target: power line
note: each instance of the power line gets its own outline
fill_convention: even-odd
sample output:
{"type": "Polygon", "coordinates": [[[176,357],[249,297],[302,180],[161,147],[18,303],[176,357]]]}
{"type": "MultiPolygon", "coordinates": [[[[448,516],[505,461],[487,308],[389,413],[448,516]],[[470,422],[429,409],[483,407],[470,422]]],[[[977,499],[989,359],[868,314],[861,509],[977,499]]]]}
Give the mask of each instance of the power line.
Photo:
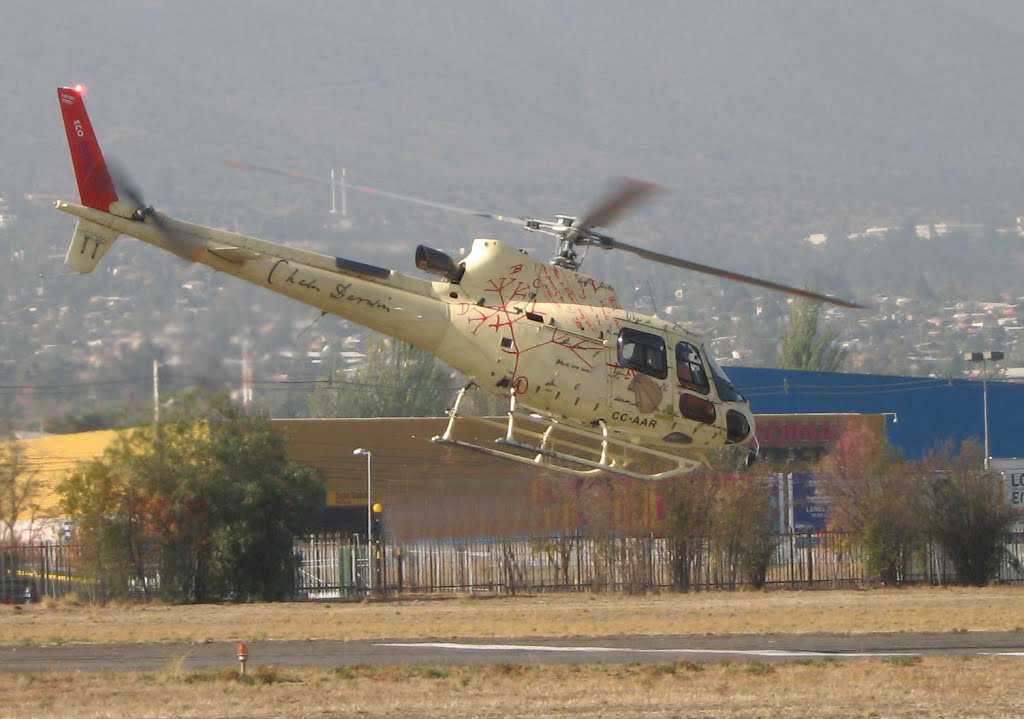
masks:
{"type": "MultiPolygon", "coordinates": [[[[357,381],[319,378],[307,380],[253,380],[253,385],[265,387],[312,389],[318,388],[344,390],[387,390],[406,389],[409,385],[374,383],[357,381]]],[[[7,393],[68,390],[85,390],[94,388],[142,383],[149,385],[152,381],[152,377],[137,377],[112,380],[90,380],[72,383],[33,383],[17,385],[0,385],[0,393],[7,393]]],[[[186,380],[191,382],[221,385],[234,385],[240,381],[235,377],[212,377],[172,374],[165,381],[172,384],[176,381],[186,380]]],[[[424,390],[440,392],[457,391],[462,385],[437,385],[420,388],[424,390]]]]}

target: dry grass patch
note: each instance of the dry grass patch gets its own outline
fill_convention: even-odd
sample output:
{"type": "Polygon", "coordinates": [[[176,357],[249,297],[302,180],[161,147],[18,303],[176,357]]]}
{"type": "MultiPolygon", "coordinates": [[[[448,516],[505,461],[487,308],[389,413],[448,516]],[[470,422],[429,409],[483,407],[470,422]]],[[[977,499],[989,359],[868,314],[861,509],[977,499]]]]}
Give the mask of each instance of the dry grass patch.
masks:
{"type": "Polygon", "coordinates": [[[180,666],[153,673],[0,675],[0,691],[12,716],[88,719],[111,717],[205,717],[211,719],[313,716],[325,719],[350,716],[381,717],[442,715],[456,719],[484,716],[521,717],[615,716],[620,717],[737,717],[760,716],[815,717],[974,717],[982,719],[1020,715],[1024,705],[1019,696],[1020,660],[989,657],[978,659],[926,659],[914,665],[866,660],[777,664],[749,663],[606,665],[539,667],[500,665],[493,667],[355,667],[332,671],[265,668],[243,680],[230,670],[180,673],[180,666]]]}
{"type": "Polygon", "coordinates": [[[229,605],[169,606],[155,604],[99,607],[61,601],[27,606],[17,612],[11,607],[0,607],[0,644],[233,641],[279,639],[411,639],[464,637],[499,638],[541,636],[594,637],[618,635],[907,632],[918,631],[1008,631],[1024,629],[1024,587],[961,588],[924,588],[890,590],[794,592],[727,592],[633,596],[586,594],[555,594],[477,599],[371,601],[339,603],[294,603],[229,605]]]}

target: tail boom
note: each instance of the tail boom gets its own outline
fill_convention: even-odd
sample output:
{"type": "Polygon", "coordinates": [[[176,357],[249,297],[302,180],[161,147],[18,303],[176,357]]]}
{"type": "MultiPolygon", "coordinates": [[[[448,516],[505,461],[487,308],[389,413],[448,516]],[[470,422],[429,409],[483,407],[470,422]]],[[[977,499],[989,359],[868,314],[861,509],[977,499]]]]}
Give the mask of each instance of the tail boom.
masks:
{"type": "Polygon", "coordinates": [[[438,298],[439,293],[448,291],[445,285],[434,289],[433,283],[388,270],[280,245],[214,228],[167,218],[162,219],[162,227],[150,221],[135,220],[59,200],[56,209],[79,218],[75,241],[82,235],[83,245],[77,246],[74,240],[67,261],[72,270],[88,272],[96,264],[109,245],[102,245],[103,239],[124,234],[180,256],[180,245],[168,240],[170,236],[187,236],[197,251],[191,260],[280,294],[431,351],[436,350],[448,326],[448,304],[438,298]]]}

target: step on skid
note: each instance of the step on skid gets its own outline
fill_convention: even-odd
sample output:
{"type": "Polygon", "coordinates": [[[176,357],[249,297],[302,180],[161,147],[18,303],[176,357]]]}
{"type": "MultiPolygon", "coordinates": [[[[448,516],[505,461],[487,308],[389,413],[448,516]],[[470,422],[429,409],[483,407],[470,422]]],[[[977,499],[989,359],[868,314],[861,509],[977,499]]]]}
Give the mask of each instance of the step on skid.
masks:
{"type": "Polygon", "coordinates": [[[597,422],[594,428],[584,427],[543,415],[517,402],[515,389],[510,390],[507,418],[471,416],[473,420],[495,428],[500,432],[491,446],[456,438],[456,422],[462,415],[460,408],[465,395],[477,386],[470,384],[460,390],[453,405],[447,412],[449,419],[445,432],[432,438],[433,442],[464,448],[557,472],[579,476],[606,473],[638,479],[661,480],[685,474],[708,464],[708,458],[699,453],[686,457],[633,443],[613,436],[603,421],[597,422]]]}

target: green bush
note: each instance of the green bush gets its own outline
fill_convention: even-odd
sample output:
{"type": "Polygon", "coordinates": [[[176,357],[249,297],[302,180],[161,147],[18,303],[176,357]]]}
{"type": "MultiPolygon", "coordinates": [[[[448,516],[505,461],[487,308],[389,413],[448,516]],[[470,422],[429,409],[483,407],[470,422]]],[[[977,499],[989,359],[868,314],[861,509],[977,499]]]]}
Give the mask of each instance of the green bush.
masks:
{"type": "Polygon", "coordinates": [[[766,581],[768,568],[775,549],[775,520],[769,492],[762,478],[749,475],[728,478],[720,484],[716,504],[712,537],[713,546],[725,560],[724,564],[730,570],[729,584],[734,587],[738,580],[757,588],[763,587],[766,581]]]}
{"type": "Polygon", "coordinates": [[[869,573],[887,586],[903,583],[912,555],[923,547],[926,539],[923,498],[919,474],[903,462],[896,461],[891,457],[884,435],[866,417],[863,422],[849,421],[841,436],[814,470],[822,480],[823,492],[831,502],[830,529],[854,536],[863,553],[869,573]]]}
{"type": "Polygon", "coordinates": [[[707,557],[715,556],[718,579],[733,587],[742,581],[761,588],[766,580],[767,571],[775,546],[774,517],[769,492],[760,476],[707,472],[701,472],[678,479],[670,489],[668,519],[666,529],[674,553],[673,574],[674,586],[687,591],[698,583],[707,557]]]}
{"type": "Polygon", "coordinates": [[[1008,557],[1006,548],[1014,518],[1012,511],[1004,496],[1004,484],[1000,475],[984,470],[983,452],[976,441],[964,442],[959,454],[955,456],[950,445],[944,445],[927,458],[924,465],[929,475],[929,527],[932,538],[939,544],[954,567],[960,583],[965,585],[984,586],[996,576],[1001,562],[1008,557]]]}
{"type": "Polygon", "coordinates": [[[155,593],[170,602],[197,602],[222,600],[277,600],[289,597],[295,580],[292,536],[309,532],[323,505],[323,483],[316,470],[292,465],[285,452],[284,442],[265,416],[247,416],[221,396],[192,396],[185,399],[184,408],[162,422],[157,433],[149,427],[122,433],[101,458],[83,465],[59,486],[63,511],[74,520],[94,577],[103,589],[101,599],[155,593]]]}

